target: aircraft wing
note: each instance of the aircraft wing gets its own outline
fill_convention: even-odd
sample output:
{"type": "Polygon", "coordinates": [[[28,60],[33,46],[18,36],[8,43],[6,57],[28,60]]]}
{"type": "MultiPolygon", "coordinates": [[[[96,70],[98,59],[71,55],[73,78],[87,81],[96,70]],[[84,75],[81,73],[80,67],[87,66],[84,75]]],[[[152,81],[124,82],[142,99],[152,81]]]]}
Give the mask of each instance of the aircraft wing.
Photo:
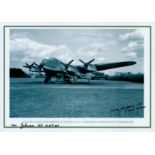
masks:
{"type": "Polygon", "coordinates": [[[109,69],[122,67],[127,66],[133,65],[137,63],[133,61],[126,61],[124,62],[119,62],[113,63],[99,64],[95,64],[95,65],[97,69],[97,71],[105,70],[109,69]]]}
{"type": "MultiPolygon", "coordinates": [[[[132,61],[123,61],[125,62],[120,62],[108,63],[94,64],[95,68],[96,66],[97,71],[105,70],[110,69],[117,68],[121,67],[128,66],[136,64],[136,62],[132,61]]],[[[77,68],[81,71],[82,71],[86,68],[83,66],[77,66],[77,68]]]]}

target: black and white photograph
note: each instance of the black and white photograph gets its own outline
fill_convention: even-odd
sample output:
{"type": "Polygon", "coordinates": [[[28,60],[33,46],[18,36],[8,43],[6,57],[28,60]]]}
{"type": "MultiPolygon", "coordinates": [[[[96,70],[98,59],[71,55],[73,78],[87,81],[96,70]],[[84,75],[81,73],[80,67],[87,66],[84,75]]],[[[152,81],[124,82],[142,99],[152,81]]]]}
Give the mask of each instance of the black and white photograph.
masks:
{"type": "Polygon", "coordinates": [[[9,59],[6,65],[6,71],[9,76],[8,84],[9,90],[9,96],[8,103],[5,107],[5,111],[6,119],[12,127],[99,127],[128,127],[150,126],[150,101],[145,91],[145,84],[149,85],[149,81],[145,82],[149,77],[149,64],[144,64],[144,60],[149,59],[150,51],[150,26],[124,26],[114,25],[110,26],[98,25],[76,25],[38,26],[15,26],[5,26],[5,53],[5,57],[9,59]],[[20,120],[20,124],[13,121],[15,120],[20,120]],[[144,125],[140,120],[145,120],[144,125]]]}
{"type": "Polygon", "coordinates": [[[7,0],[2,0],[0,7],[0,63],[1,67],[0,72],[1,97],[0,106],[0,138],[1,154],[35,154],[39,155],[46,154],[88,155],[101,154],[116,155],[147,154],[152,155],[154,151],[155,127],[155,98],[154,94],[155,90],[155,68],[155,24],[153,0],[141,1],[130,0],[125,1],[121,0],[116,1],[112,0],[73,1],[71,0],[42,0],[38,1],[28,0],[15,0],[11,1],[7,0]]]}

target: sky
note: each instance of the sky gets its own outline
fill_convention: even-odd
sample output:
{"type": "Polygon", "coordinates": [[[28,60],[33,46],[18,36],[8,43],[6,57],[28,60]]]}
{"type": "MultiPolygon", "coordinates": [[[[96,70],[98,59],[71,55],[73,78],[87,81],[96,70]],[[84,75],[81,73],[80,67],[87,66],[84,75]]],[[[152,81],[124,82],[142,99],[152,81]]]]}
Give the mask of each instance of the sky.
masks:
{"type": "Polygon", "coordinates": [[[137,64],[132,66],[108,70],[103,72],[105,72],[110,74],[116,72],[132,72],[134,73],[143,72],[144,62],[144,36],[142,30],[137,28],[136,29],[130,28],[132,29],[114,28],[82,28],[51,28],[41,29],[31,28],[27,29],[21,28],[23,29],[19,29],[13,28],[15,29],[10,29],[10,38],[9,42],[10,52],[10,68],[22,68],[24,71],[23,65],[26,63],[30,63],[35,62],[39,64],[42,60],[42,59],[54,57],[66,63],[73,59],[74,59],[73,65],[80,65],[79,58],[87,62],[95,57],[95,61],[92,63],[105,63],[127,61],[136,61],[137,64]]]}

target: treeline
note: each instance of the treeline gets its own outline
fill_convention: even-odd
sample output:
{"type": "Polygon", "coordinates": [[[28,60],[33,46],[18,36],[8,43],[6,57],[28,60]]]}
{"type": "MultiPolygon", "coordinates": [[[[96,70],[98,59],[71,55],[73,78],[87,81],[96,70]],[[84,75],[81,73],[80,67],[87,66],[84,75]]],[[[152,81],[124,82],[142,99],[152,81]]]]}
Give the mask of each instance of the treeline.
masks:
{"type": "Polygon", "coordinates": [[[125,73],[117,73],[114,75],[108,75],[108,80],[112,80],[125,81],[135,82],[142,83],[144,82],[144,74],[142,73],[136,73],[136,74],[129,72],[125,73]]]}
{"type": "Polygon", "coordinates": [[[25,73],[22,69],[16,68],[10,68],[10,77],[13,78],[14,77],[15,78],[19,78],[17,77],[21,78],[25,78],[29,77],[29,75],[25,73]]]}
{"type": "MultiPolygon", "coordinates": [[[[96,76],[91,79],[101,80],[103,79],[107,80],[111,80],[126,81],[134,82],[143,83],[144,81],[144,74],[142,73],[137,73],[135,74],[130,72],[124,73],[118,72],[113,75],[108,75],[103,73],[97,72],[98,73],[94,74],[96,76]]],[[[32,76],[27,74],[22,70],[23,69],[16,68],[10,68],[10,77],[13,78],[26,78],[32,76]]],[[[43,76],[38,76],[40,77],[44,76],[42,75],[43,76]]]]}

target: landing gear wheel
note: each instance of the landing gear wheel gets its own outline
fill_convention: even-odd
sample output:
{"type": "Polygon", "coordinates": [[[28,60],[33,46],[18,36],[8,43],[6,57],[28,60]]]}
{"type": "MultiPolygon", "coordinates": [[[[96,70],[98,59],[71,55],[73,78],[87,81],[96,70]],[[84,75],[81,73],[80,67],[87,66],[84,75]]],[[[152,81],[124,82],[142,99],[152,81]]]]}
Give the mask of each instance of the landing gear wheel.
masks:
{"type": "Polygon", "coordinates": [[[50,79],[50,77],[48,76],[46,76],[44,82],[44,84],[48,84],[48,83],[50,79]]]}
{"type": "Polygon", "coordinates": [[[77,76],[73,76],[69,77],[69,82],[73,84],[77,83],[77,76]]]}

